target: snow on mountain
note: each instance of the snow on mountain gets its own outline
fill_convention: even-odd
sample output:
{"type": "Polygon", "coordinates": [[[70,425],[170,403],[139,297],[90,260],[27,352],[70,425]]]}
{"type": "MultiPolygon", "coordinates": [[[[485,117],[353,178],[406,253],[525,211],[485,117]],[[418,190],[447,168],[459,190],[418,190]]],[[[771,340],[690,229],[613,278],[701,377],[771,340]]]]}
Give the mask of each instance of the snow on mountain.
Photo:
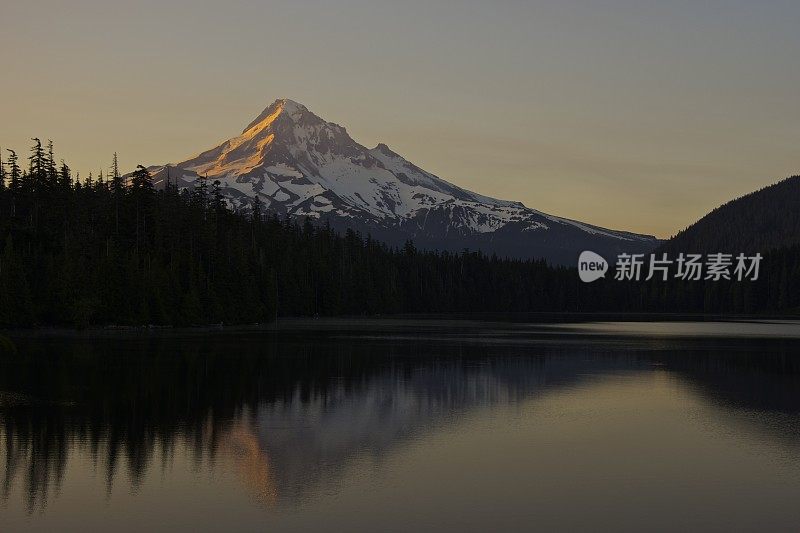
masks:
{"type": "Polygon", "coordinates": [[[609,256],[624,251],[647,251],[659,244],[654,237],[610,230],[542,213],[517,202],[496,199],[463,189],[423,170],[381,143],[371,150],[355,142],[342,126],[324,121],[301,104],[288,99],[279,99],[269,106],[237,136],[194,157],[173,165],[149,167],[157,186],[168,178],[180,188],[193,187],[198,179],[218,180],[229,204],[235,209],[249,209],[257,195],[267,210],[280,215],[327,222],[337,229],[353,228],[395,245],[412,238],[418,247],[457,250],[467,248],[514,257],[542,257],[557,263],[573,263],[580,251],[587,248],[609,256]]]}

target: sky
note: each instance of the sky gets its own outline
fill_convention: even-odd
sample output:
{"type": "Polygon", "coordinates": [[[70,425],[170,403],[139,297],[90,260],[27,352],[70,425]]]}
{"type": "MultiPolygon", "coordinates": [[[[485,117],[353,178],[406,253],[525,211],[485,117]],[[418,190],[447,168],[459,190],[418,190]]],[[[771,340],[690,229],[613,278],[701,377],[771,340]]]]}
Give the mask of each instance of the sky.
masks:
{"type": "Polygon", "coordinates": [[[325,119],[345,126],[355,140],[371,148],[380,141],[423,168],[462,187],[494,197],[516,200],[538,210],[607,227],[668,237],[726,201],[800,172],[800,2],[789,0],[571,0],[418,1],[344,0],[241,1],[0,0],[0,147],[26,152],[33,136],[54,140],[57,154],[82,175],[108,169],[115,150],[124,169],[183,160],[237,134],[277,97],[297,100],[325,119]]]}

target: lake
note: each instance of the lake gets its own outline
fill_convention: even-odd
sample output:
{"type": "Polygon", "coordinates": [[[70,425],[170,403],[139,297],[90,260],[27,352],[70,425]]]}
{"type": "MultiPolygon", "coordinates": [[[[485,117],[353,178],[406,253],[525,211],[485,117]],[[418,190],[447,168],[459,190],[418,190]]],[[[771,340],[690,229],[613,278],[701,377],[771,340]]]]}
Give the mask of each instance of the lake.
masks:
{"type": "Polygon", "coordinates": [[[278,330],[249,330],[8,334],[0,360],[0,531],[264,531],[500,531],[504,530],[615,531],[798,531],[800,527],[800,327],[799,321],[727,322],[546,323],[385,319],[284,322],[278,330]]]}

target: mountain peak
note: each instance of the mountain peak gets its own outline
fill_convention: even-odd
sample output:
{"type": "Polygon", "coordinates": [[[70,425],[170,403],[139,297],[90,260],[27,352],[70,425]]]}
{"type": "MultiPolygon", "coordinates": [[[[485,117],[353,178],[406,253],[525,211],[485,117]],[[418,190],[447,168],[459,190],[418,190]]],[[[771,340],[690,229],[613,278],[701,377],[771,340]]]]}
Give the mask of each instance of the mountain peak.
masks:
{"type": "Polygon", "coordinates": [[[274,121],[278,116],[285,115],[295,122],[301,118],[305,113],[310,113],[307,107],[293,100],[286,98],[282,98],[276,100],[266,108],[243,130],[243,134],[257,125],[267,122],[268,124],[274,121]]]}
{"type": "Polygon", "coordinates": [[[298,113],[309,112],[308,108],[302,104],[293,100],[286,98],[278,99],[269,107],[277,106],[281,108],[281,112],[286,114],[291,115],[298,113]]]}

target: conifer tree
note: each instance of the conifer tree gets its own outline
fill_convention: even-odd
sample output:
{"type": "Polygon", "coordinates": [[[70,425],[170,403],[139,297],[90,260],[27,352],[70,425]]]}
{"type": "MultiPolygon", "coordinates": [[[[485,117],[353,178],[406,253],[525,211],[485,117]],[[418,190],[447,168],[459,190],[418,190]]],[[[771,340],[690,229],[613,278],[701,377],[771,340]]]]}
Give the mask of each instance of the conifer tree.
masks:
{"type": "Polygon", "coordinates": [[[204,176],[199,176],[196,182],[196,184],[193,192],[195,203],[198,206],[204,208],[208,205],[208,193],[207,178],[204,176]]]}
{"type": "Polygon", "coordinates": [[[136,170],[131,175],[131,189],[134,191],[144,191],[148,190],[152,192],[153,188],[152,178],[147,169],[141,165],[137,165],[136,170]]]}
{"type": "Polygon", "coordinates": [[[116,152],[114,152],[111,170],[112,174],[111,176],[112,180],[115,184],[115,188],[117,182],[121,182],[118,160],[118,156],[116,152]]]}
{"type": "Polygon", "coordinates": [[[114,152],[112,167],[112,171],[113,173],[111,181],[111,188],[114,201],[114,205],[115,209],[114,214],[115,230],[115,234],[119,235],[120,215],[120,206],[122,198],[124,194],[124,184],[119,172],[117,153],[114,152]]]}
{"type": "Polygon", "coordinates": [[[123,181],[119,170],[118,157],[115,151],[113,155],[112,166],[111,187],[116,196],[123,192],[123,181]]]}
{"type": "Polygon", "coordinates": [[[142,228],[142,232],[146,233],[147,229],[147,220],[150,210],[154,189],[151,176],[146,168],[142,165],[138,165],[136,170],[132,173],[130,182],[131,194],[134,203],[136,215],[136,249],[139,250],[140,238],[140,225],[142,228]]]}
{"type": "Polygon", "coordinates": [[[47,157],[42,146],[41,140],[38,138],[31,138],[34,144],[31,148],[31,154],[29,157],[29,168],[28,173],[29,177],[32,181],[32,185],[35,190],[41,190],[46,179],[47,157]]]}
{"type": "Polygon", "coordinates": [[[58,183],[59,187],[62,191],[67,192],[72,188],[72,183],[71,170],[62,158],[61,165],[58,176],[58,183]]]}
{"type": "Polygon", "coordinates": [[[212,204],[213,208],[216,213],[220,213],[224,208],[224,200],[222,195],[221,186],[220,188],[221,182],[218,180],[214,180],[212,187],[212,204]]]}
{"type": "Polygon", "coordinates": [[[18,156],[14,150],[8,149],[9,154],[8,163],[9,168],[10,188],[13,189],[17,189],[20,187],[21,171],[20,167],[18,165],[18,156]]]}
{"type": "Polygon", "coordinates": [[[45,163],[46,182],[49,187],[54,187],[58,178],[58,173],[55,161],[54,148],[53,141],[48,139],[47,148],[47,153],[45,163]]]}
{"type": "Polygon", "coordinates": [[[14,150],[8,149],[9,155],[8,159],[9,173],[9,188],[11,195],[11,216],[16,217],[16,207],[17,199],[21,186],[21,170],[18,164],[18,156],[14,150]]]}

